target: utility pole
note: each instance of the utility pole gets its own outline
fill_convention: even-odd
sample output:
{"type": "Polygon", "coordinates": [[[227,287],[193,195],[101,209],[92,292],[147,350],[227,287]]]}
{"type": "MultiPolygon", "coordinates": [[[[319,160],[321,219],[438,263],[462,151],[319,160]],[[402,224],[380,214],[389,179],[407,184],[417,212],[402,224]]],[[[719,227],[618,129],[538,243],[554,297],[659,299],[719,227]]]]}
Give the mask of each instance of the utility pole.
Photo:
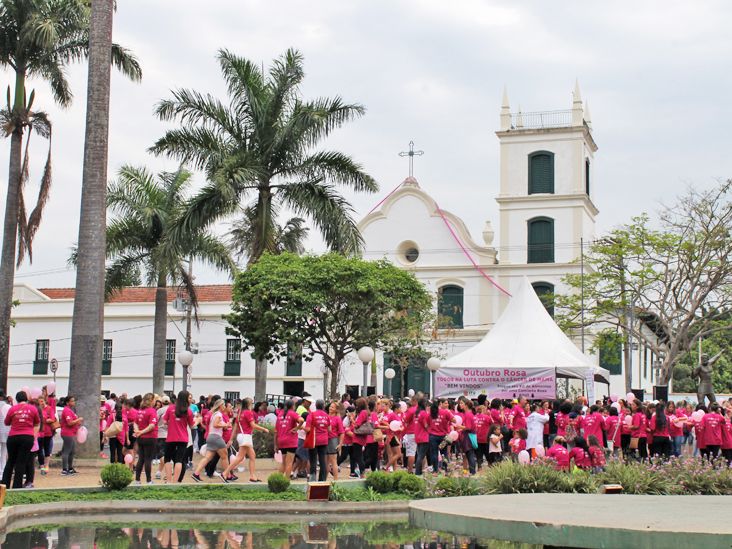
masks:
{"type": "MultiPolygon", "coordinates": [[[[188,296],[186,310],[186,325],[185,346],[185,350],[191,352],[192,324],[192,299],[190,293],[188,296]]],[[[182,388],[186,392],[190,385],[190,366],[186,366],[184,369],[182,388]]],[[[188,279],[192,285],[192,256],[188,261],[188,279]]]]}
{"type": "Polygon", "coordinates": [[[583,355],[585,351],[585,313],[584,290],[584,252],[583,239],[581,236],[580,243],[580,248],[581,282],[581,348],[583,355]]]}

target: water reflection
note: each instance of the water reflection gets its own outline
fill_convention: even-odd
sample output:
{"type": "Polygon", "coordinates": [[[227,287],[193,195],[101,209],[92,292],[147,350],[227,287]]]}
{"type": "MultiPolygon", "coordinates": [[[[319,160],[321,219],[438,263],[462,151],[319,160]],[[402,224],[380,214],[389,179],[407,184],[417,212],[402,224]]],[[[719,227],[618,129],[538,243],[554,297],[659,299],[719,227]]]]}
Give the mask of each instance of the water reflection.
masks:
{"type": "Polygon", "coordinates": [[[537,546],[500,541],[480,540],[416,529],[403,522],[319,523],[223,525],[219,528],[214,525],[153,525],[131,528],[104,526],[99,525],[38,528],[7,533],[0,547],[4,548],[63,549],[307,549],[368,549],[529,549],[537,546]]]}

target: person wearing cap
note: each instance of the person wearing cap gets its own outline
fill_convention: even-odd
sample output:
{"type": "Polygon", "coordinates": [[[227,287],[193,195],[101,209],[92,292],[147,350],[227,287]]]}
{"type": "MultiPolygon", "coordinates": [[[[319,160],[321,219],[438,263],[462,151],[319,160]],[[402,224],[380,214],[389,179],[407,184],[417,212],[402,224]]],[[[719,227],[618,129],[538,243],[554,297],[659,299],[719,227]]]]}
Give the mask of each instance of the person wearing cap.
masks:
{"type": "Polygon", "coordinates": [[[296,409],[296,413],[302,417],[303,413],[310,412],[310,407],[312,403],[311,396],[308,392],[303,392],[302,397],[300,404],[296,409]]]}
{"type": "Polygon", "coordinates": [[[165,395],[160,399],[161,405],[156,411],[158,419],[158,432],[156,458],[158,469],[155,474],[155,479],[162,479],[165,472],[165,465],[166,461],[165,456],[165,451],[168,432],[168,424],[162,421],[163,415],[165,414],[171,403],[171,398],[167,395],[165,395]]]}

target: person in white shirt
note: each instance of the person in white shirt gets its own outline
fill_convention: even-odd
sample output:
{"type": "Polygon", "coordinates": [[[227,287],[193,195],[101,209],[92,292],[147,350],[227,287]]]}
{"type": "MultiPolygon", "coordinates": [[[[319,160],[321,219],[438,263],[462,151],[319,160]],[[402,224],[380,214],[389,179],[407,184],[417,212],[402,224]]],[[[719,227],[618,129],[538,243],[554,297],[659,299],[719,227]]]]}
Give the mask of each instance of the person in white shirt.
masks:
{"type": "Polygon", "coordinates": [[[5,425],[4,421],[7,413],[11,406],[7,403],[5,393],[0,390],[0,471],[4,470],[7,460],[7,441],[10,427],[5,425]]]}
{"type": "Polygon", "coordinates": [[[526,419],[528,436],[526,442],[526,448],[531,454],[531,450],[543,445],[543,436],[544,424],[548,422],[550,416],[547,414],[540,414],[539,411],[540,405],[536,404],[532,404],[530,409],[531,413],[526,419]]]}

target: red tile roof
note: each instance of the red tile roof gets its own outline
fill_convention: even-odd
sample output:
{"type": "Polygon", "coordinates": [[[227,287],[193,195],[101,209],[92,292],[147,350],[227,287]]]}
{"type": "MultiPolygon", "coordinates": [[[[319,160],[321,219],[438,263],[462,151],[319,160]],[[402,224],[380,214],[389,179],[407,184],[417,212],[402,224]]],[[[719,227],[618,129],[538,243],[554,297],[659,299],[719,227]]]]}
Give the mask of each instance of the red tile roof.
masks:
{"type": "MultiPolygon", "coordinates": [[[[142,303],[155,302],[156,287],[128,287],[116,293],[108,300],[108,303],[142,303]]],[[[230,302],[232,297],[232,285],[204,285],[197,286],[198,302],[230,302]]],[[[51,299],[73,299],[75,295],[75,288],[43,288],[38,290],[51,299]]],[[[173,301],[177,297],[178,291],[178,287],[168,287],[168,302],[173,301]]]]}

